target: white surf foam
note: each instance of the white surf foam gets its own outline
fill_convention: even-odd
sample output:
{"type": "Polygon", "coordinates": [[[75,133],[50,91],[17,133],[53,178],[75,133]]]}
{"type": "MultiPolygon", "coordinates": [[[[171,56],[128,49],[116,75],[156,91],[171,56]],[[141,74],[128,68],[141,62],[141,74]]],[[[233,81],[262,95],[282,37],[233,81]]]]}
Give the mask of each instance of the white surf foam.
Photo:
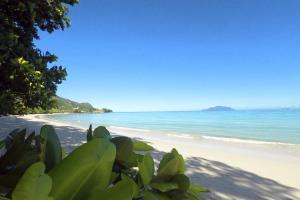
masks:
{"type": "Polygon", "coordinates": [[[225,137],[212,136],[202,135],[201,137],[205,139],[214,140],[229,142],[243,143],[256,144],[260,144],[277,145],[283,145],[296,146],[300,146],[299,144],[295,144],[279,142],[266,141],[262,141],[249,139],[245,139],[225,137]]]}
{"type": "Polygon", "coordinates": [[[170,133],[166,134],[171,137],[174,137],[188,139],[193,139],[194,137],[189,134],[187,134],[173,133],[172,134],[170,133]]]}
{"type": "Polygon", "coordinates": [[[132,128],[124,127],[114,126],[110,126],[107,128],[122,130],[133,131],[146,132],[150,132],[151,130],[144,129],[132,128]]]}

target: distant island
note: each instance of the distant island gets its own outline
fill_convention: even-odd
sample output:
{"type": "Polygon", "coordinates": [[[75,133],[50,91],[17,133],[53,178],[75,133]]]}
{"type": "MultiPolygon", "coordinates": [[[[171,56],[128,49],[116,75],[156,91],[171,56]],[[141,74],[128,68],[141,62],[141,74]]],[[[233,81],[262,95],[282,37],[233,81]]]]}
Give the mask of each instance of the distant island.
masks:
{"type": "Polygon", "coordinates": [[[222,106],[214,106],[216,107],[211,107],[207,109],[202,110],[204,111],[234,111],[234,109],[230,107],[222,106]]]}

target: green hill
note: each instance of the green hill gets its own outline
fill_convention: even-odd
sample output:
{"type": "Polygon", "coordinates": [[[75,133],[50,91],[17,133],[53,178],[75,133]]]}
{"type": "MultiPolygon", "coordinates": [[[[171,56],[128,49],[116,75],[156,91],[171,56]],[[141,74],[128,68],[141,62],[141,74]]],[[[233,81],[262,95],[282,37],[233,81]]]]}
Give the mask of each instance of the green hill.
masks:
{"type": "Polygon", "coordinates": [[[89,103],[81,103],[73,101],[69,99],[64,98],[57,96],[56,96],[52,98],[51,101],[52,108],[48,110],[47,111],[40,108],[30,109],[28,109],[27,113],[35,114],[46,113],[86,113],[91,112],[108,113],[113,111],[110,109],[105,108],[99,109],[94,107],[89,103]]]}
{"type": "Polygon", "coordinates": [[[77,113],[92,112],[104,112],[104,113],[108,112],[112,112],[112,110],[104,108],[100,109],[94,107],[89,103],[80,103],[64,98],[57,96],[55,97],[53,97],[55,104],[54,108],[51,109],[50,112],[73,112],[77,113]]]}

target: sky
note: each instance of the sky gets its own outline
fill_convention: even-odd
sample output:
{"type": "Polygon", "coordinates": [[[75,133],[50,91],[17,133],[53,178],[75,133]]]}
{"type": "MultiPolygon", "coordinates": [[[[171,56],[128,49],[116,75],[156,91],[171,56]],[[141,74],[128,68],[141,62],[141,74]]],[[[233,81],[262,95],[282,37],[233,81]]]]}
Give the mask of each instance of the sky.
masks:
{"type": "Polygon", "coordinates": [[[57,95],[81,102],[89,102],[100,108],[105,107],[120,111],[196,110],[212,106],[222,105],[245,109],[254,108],[267,108],[300,107],[300,0],[139,0],[81,0],[81,2],[70,9],[69,15],[72,25],[68,30],[51,33],[40,33],[41,39],[35,43],[40,49],[56,54],[59,58],[56,64],[66,66],[68,73],[68,78],[58,88],[57,95]]]}

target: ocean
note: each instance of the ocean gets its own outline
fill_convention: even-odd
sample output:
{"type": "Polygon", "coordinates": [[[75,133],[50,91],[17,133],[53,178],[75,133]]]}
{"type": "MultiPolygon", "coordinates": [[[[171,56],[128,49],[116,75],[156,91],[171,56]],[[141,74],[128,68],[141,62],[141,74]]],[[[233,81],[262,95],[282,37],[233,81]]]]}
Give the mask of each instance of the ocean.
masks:
{"type": "Polygon", "coordinates": [[[172,134],[179,137],[184,137],[188,138],[199,137],[224,140],[243,140],[251,142],[266,143],[281,143],[293,145],[294,144],[300,145],[300,111],[294,110],[278,110],[274,111],[268,110],[247,110],[242,111],[195,111],[161,112],[119,112],[100,114],[102,113],[70,114],[57,114],[47,115],[48,118],[82,125],[87,127],[91,124],[95,127],[99,125],[107,126],[122,127],[128,129],[158,131],[164,134],[172,134]]]}

